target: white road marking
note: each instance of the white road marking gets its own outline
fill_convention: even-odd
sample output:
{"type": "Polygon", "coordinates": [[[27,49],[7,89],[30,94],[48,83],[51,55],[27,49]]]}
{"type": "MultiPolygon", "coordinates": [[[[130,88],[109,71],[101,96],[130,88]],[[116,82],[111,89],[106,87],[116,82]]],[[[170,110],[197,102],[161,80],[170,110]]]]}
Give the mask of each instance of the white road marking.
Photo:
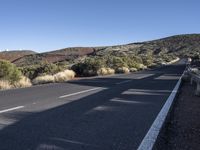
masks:
{"type": "Polygon", "coordinates": [[[92,91],[98,90],[99,89],[103,89],[100,87],[96,88],[94,88],[87,90],[82,91],[74,93],[61,96],[58,98],[64,98],[76,95],[89,92],[92,91]]]}
{"type": "Polygon", "coordinates": [[[169,111],[174,100],[181,83],[181,79],[183,75],[182,75],[180,79],[178,81],[176,85],[168,98],[166,102],[159,113],[151,126],[149,130],[142,141],[137,150],[152,150],[154,145],[156,141],[160,131],[163,125],[169,111]]]}
{"type": "Polygon", "coordinates": [[[117,85],[122,84],[133,81],[131,80],[127,80],[123,81],[116,83],[117,85]]]}
{"type": "Polygon", "coordinates": [[[23,106],[17,106],[19,107],[15,107],[3,110],[0,111],[0,114],[3,113],[15,110],[20,109],[25,107],[23,106]]]}
{"type": "Polygon", "coordinates": [[[134,77],[134,79],[141,79],[149,77],[155,75],[153,74],[144,74],[137,77],[134,77]]]}

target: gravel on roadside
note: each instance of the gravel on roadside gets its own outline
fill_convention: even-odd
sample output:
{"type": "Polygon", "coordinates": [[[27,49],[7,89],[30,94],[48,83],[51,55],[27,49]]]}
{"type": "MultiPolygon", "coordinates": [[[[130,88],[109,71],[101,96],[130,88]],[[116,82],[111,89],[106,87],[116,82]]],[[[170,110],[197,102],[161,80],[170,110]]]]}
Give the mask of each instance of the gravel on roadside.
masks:
{"type": "Polygon", "coordinates": [[[162,129],[157,141],[154,147],[155,150],[200,150],[200,97],[198,97],[194,95],[195,87],[194,85],[190,85],[190,83],[188,82],[184,82],[180,90],[180,92],[176,100],[163,128],[162,129]]]}

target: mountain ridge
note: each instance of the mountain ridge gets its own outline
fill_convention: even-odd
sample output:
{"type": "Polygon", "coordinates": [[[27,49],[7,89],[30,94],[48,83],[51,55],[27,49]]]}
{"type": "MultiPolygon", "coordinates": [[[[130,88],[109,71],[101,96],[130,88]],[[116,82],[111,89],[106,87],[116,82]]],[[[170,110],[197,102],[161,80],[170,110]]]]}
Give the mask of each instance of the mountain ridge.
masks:
{"type": "MultiPolygon", "coordinates": [[[[79,60],[86,58],[84,57],[96,56],[100,56],[109,54],[110,55],[115,55],[119,56],[124,55],[129,55],[129,54],[138,56],[150,54],[156,57],[158,57],[166,55],[174,55],[180,57],[191,57],[200,53],[200,34],[182,34],[180,35],[175,35],[168,37],[166,37],[159,39],[148,41],[132,43],[119,45],[110,46],[88,47],[72,47],[40,53],[32,52],[33,53],[28,53],[25,55],[18,55],[22,57],[16,57],[7,59],[5,59],[10,61],[19,66],[29,65],[42,63],[45,62],[53,63],[60,62],[66,62],[73,63],[76,61],[81,61],[79,60]]],[[[2,52],[0,52],[0,59],[2,59],[2,52]]],[[[17,53],[16,50],[15,53],[17,53]]]]}

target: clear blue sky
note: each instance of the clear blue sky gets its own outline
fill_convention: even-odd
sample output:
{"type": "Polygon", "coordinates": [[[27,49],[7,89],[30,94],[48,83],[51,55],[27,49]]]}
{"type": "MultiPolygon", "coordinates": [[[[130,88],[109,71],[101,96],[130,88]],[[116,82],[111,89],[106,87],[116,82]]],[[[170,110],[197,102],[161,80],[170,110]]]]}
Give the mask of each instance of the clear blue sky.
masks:
{"type": "Polygon", "coordinates": [[[39,52],[74,46],[96,46],[121,44],[133,42],[150,40],[177,34],[194,33],[200,33],[200,0],[0,0],[0,50],[9,49],[31,49],[39,52]]]}

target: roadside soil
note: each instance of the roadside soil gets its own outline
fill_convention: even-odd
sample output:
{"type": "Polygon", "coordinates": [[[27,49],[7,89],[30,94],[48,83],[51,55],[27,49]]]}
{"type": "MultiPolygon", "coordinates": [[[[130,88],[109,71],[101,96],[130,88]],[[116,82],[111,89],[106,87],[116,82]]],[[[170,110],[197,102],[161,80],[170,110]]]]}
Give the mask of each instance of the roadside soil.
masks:
{"type": "Polygon", "coordinates": [[[200,97],[195,96],[194,93],[195,89],[195,85],[190,85],[190,83],[188,82],[184,82],[180,90],[180,92],[177,98],[164,126],[162,129],[157,141],[154,147],[155,150],[200,150],[200,97]]]}

